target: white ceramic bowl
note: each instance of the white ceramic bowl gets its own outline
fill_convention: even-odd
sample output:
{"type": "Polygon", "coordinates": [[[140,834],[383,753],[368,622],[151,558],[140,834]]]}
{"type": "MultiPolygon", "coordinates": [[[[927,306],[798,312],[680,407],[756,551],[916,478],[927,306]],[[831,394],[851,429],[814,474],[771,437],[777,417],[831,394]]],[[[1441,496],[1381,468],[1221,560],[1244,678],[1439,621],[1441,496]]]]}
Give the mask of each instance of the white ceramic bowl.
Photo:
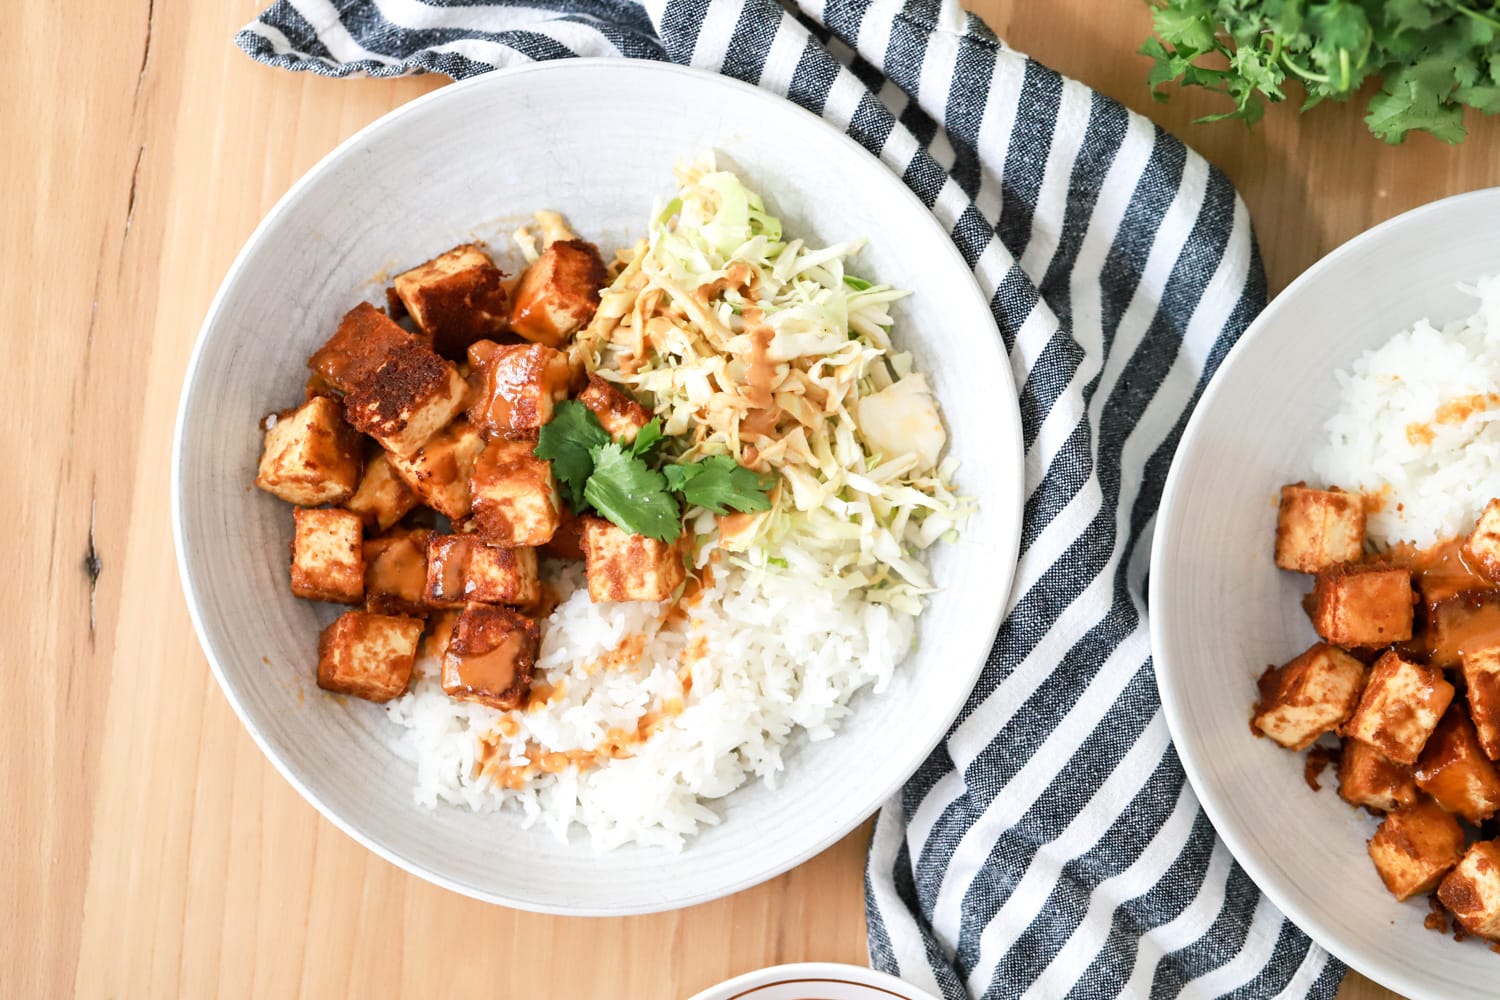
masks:
{"type": "Polygon", "coordinates": [[[863,967],[844,964],[811,962],[782,965],[753,971],[726,981],[694,995],[690,1000],[938,1000],[931,995],[895,977],[863,967]]]}
{"type": "Polygon", "coordinates": [[[1150,608],[1157,679],[1175,744],[1194,788],[1227,847],[1268,897],[1324,947],[1365,975],[1408,996],[1453,999],[1495,995],[1500,959],[1477,940],[1460,944],[1423,928],[1425,896],[1401,905],[1384,889],[1364,849],[1377,821],[1339,800],[1331,770],[1316,794],[1303,783],[1303,757],[1251,736],[1248,722],[1256,695],[1255,680],[1268,664],[1286,662],[1317,639],[1299,603],[1311,579],[1277,570],[1271,561],[1279,486],[1316,476],[1311,463],[1335,404],[1335,372],[1423,316],[1439,323],[1473,313],[1475,300],[1457,291],[1455,283],[1500,270],[1500,188],[1436,202],[1393,219],[1342,246],[1301,276],[1265,310],[1226,358],[1187,426],[1165,489],[1151,563],[1150,608]]]}
{"type": "Polygon", "coordinates": [[[1022,471],[1019,419],[1009,368],[987,304],[942,227],[889,170],[821,120],[763,91],[706,73],[660,64],[578,59],[497,73],[444,89],[392,112],[343,144],[296,185],[261,224],[231,269],[205,321],[183,389],[174,460],[173,515],[184,587],[203,647],[227,697],[267,756],[313,805],[369,848],[416,874],[467,895],[528,909],[583,914],[642,912],[686,905],[744,888],[790,868],[847,833],[897,789],[941,737],[972,687],[1005,605],[1019,537],[1022,471]],[[389,749],[397,732],[377,705],[323,696],[314,685],[316,635],[332,609],[294,599],[288,592],[286,558],[292,518],[286,505],[250,487],[259,453],[258,418],[299,399],[307,357],[354,303],[381,294],[375,278],[477,236],[500,248],[513,227],[541,207],[564,211],[579,231],[608,250],[641,236],[655,196],[671,193],[673,163],[711,148],[739,167],[795,233],[824,241],[867,235],[860,272],[916,291],[898,310],[898,336],[929,374],[949,421],[961,488],[981,504],[960,544],[938,547],[932,565],[941,588],[921,622],[919,646],[882,697],[865,696],[837,739],[797,748],[780,791],[747,785],[720,803],[721,824],[700,834],[682,854],[634,848],[598,856],[579,838],[564,846],[539,827],[523,831],[515,815],[420,809],[412,801],[413,770],[389,749]]]}

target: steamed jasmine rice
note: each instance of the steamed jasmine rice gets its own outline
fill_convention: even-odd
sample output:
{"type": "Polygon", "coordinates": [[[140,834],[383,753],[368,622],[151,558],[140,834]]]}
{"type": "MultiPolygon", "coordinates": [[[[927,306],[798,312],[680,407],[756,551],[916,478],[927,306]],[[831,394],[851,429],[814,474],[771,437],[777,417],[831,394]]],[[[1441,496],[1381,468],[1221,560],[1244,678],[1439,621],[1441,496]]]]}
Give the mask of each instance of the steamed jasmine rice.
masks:
{"type": "Polygon", "coordinates": [[[1500,277],[1490,276],[1462,288],[1480,300],[1475,314],[1437,329],[1426,318],[1356,360],[1350,370],[1338,372],[1339,409],[1324,427],[1329,437],[1314,465],[1323,482],[1366,495],[1368,539],[1379,548],[1402,542],[1424,547],[1468,531],[1490,499],[1500,494],[1500,277]]]}

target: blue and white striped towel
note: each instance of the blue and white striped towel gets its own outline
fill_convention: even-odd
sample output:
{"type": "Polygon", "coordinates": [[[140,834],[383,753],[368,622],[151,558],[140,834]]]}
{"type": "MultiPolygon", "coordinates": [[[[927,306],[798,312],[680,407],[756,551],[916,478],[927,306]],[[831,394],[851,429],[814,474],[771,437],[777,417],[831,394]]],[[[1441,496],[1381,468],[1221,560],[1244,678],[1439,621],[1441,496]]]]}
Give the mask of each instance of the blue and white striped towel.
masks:
{"type": "Polygon", "coordinates": [[[1197,803],[1170,744],[1152,673],[1144,596],[1150,539],[1165,472],[1191,408],[1227,350],[1265,302],[1264,274],[1244,207],[1223,175],[1142,117],[1008,48],[953,0],[720,0],[539,0],[527,3],[450,3],[437,0],[279,0],[236,39],[258,61],[333,76],[441,72],[459,78],[526,61],[582,55],[667,59],[723,72],[772,90],[825,117],[899,174],[948,228],[990,299],[1018,384],[1026,447],[1026,519],[1011,606],[977,688],[945,740],[878,819],[866,875],[870,949],[874,964],[945,996],[1333,996],[1344,971],[1268,903],[1226,852],[1197,803]]]}

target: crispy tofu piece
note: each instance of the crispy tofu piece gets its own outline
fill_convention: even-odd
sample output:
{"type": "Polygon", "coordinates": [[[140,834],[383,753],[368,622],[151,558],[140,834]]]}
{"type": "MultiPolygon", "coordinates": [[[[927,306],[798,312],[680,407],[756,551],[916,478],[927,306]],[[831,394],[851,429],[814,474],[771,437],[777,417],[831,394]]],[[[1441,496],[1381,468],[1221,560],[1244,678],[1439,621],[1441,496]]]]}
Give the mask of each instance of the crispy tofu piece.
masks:
{"type": "Polygon", "coordinates": [[[474,602],[514,605],[534,605],[541,599],[541,591],[536,548],[507,548],[477,544],[470,548],[465,581],[465,597],[474,602]]]}
{"type": "Polygon", "coordinates": [[[527,340],[556,348],[562,346],[591,319],[600,301],[599,290],[608,282],[608,275],[597,248],[591,243],[577,239],[551,243],[524,273],[517,288],[509,319],[511,331],[527,340]]]}
{"type": "Polygon", "coordinates": [[[1412,638],[1415,596],[1408,567],[1374,565],[1342,565],[1318,573],[1312,597],[1312,620],[1318,634],[1328,642],[1344,647],[1378,647],[1412,638]]]}
{"type": "Polygon", "coordinates": [[[1324,733],[1332,731],[1346,721],[1355,709],[1365,682],[1366,669],[1363,663],[1332,646],[1319,642],[1285,665],[1268,669],[1259,680],[1260,696],[1252,722],[1253,727],[1279,744],[1293,750],[1305,749],[1324,733]]]}
{"type": "Polygon", "coordinates": [[[1473,531],[1464,544],[1464,553],[1470,563],[1478,567],[1493,580],[1500,582],[1500,499],[1491,499],[1481,514],[1473,531]]]}
{"type": "Polygon", "coordinates": [[[595,413],[604,429],[614,438],[626,443],[632,443],[641,429],[649,422],[650,417],[642,406],[627,393],[595,374],[589,374],[586,388],[576,398],[595,413]]]}
{"type": "Polygon", "coordinates": [[[1340,797],[1355,807],[1362,807],[1382,812],[1390,812],[1418,801],[1418,791],[1410,768],[1390,760],[1373,747],[1359,740],[1349,739],[1344,741],[1338,771],[1340,797]]]}
{"type": "Polygon", "coordinates": [[[501,710],[508,710],[519,706],[530,684],[540,639],[540,629],[535,621],[508,608],[471,603],[458,617],[442,660],[441,681],[444,691],[454,698],[482,703],[501,710]]]}
{"type": "Polygon", "coordinates": [[[429,610],[423,598],[426,575],[426,541],[431,532],[426,529],[398,529],[365,541],[363,547],[365,567],[364,585],[366,610],[378,614],[426,617],[429,610]]]}
{"type": "Polygon", "coordinates": [[[466,595],[469,559],[472,549],[481,543],[471,534],[441,534],[434,532],[426,540],[426,572],[423,594],[423,602],[433,608],[463,608],[467,602],[466,595]]]}
{"type": "Polygon", "coordinates": [[[1358,562],[1363,553],[1366,519],[1360,496],[1349,493],[1311,489],[1301,484],[1282,486],[1279,506],[1275,552],[1275,564],[1282,569],[1314,574],[1344,563],[1358,562]]]}
{"type": "Polygon", "coordinates": [[[353,494],[360,478],[361,450],[359,438],[344,420],[337,402],[325,396],[315,396],[298,407],[278,414],[274,422],[265,432],[262,455],[254,485],[290,503],[307,506],[342,502],[353,494]]]}
{"type": "Polygon", "coordinates": [[[367,528],[380,532],[386,531],[419,504],[419,498],[396,472],[385,452],[379,452],[366,463],[358,488],[343,506],[360,517],[367,528]]]}
{"type": "Polygon", "coordinates": [[[1416,784],[1442,807],[1477,826],[1500,810],[1500,774],[1481,749],[1472,723],[1460,702],[1450,706],[1425,746],[1414,771],[1416,784]]]}
{"type": "Polygon", "coordinates": [[[335,333],[308,361],[309,368],[341,393],[349,393],[382,364],[392,349],[415,343],[413,336],[370,303],[361,303],[343,317],[335,333]]]}
{"type": "Polygon", "coordinates": [[[422,448],[430,438],[449,423],[465,407],[468,385],[454,365],[444,360],[423,344],[415,342],[391,349],[378,367],[364,378],[345,398],[345,415],[351,425],[374,438],[389,452],[399,457],[409,457],[422,448]]]}
{"type": "Polygon", "coordinates": [[[1373,666],[1357,708],[1341,730],[1342,734],[1368,743],[1392,760],[1402,764],[1415,764],[1428,740],[1454,697],[1454,687],[1445,680],[1441,670],[1407,660],[1394,651],[1386,651],[1373,666]]]}
{"type": "Polygon", "coordinates": [[[1368,844],[1368,851],[1386,887],[1401,901],[1434,888],[1448,871],[1458,863],[1464,852],[1464,832],[1458,821],[1431,800],[1424,798],[1415,803],[1388,814],[1368,844]]]}
{"type": "Polygon", "coordinates": [[[1475,727],[1479,743],[1487,757],[1492,760],[1500,760],[1500,648],[1490,648],[1462,654],[1463,675],[1466,683],[1469,713],[1475,727]]]}
{"type": "Polygon", "coordinates": [[[1500,649],[1500,590],[1491,592],[1463,594],[1445,601],[1430,609],[1425,638],[1427,645],[1429,663],[1444,670],[1461,668],[1465,650],[1500,649]]]}
{"type": "Polygon", "coordinates": [[[479,433],[468,421],[460,419],[450,424],[431,438],[418,452],[407,458],[394,455],[388,456],[391,466],[423,503],[451,519],[467,517],[471,509],[470,481],[477,460],[486,445],[479,433]]]}
{"type": "Polygon", "coordinates": [[[601,518],[585,516],[581,518],[588,585],[591,599],[596,602],[619,601],[660,601],[668,599],[686,579],[686,573],[680,545],[631,534],[601,518]]]}
{"type": "Polygon", "coordinates": [[[483,341],[469,349],[470,364],[479,375],[478,385],[469,405],[468,418],[489,437],[505,436],[517,432],[535,432],[552,419],[555,403],[568,397],[571,371],[567,356],[552,348],[541,344],[496,345],[483,341]]]}
{"type": "Polygon", "coordinates": [[[431,338],[436,352],[454,361],[462,360],[469,345],[479,340],[500,334],[506,329],[509,304],[503,283],[505,276],[482,250],[470,243],[455,248],[395,277],[393,283],[395,292],[418,328],[431,338]]]}
{"type": "Polygon", "coordinates": [[[416,619],[375,614],[363,611],[350,611],[342,615],[320,634],[317,682],[320,688],[377,702],[387,702],[405,693],[410,681],[423,625],[416,619]]]}
{"type": "Polygon", "coordinates": [[[1443,880],[1437,891],[1438,899],[1468,933],[1494,941],[1500,939],[1500,841],[1478,841],[1470,847],[1459,863],[1443,880]]]}
{"type": "Polygon", "coordinates": [[[291,550],[291,589],[295,595],[303,598],[350,604],[359,603],[363,598],[364,567],[361,522],[357,515],[338,508],[320,509],[295,508],[294,513],[294,534],[291,550]]]}
{"type": "Polygon", "coordinates": [[[513,548],[536,547],[549,542],[561,523],[561,504],[549,462],[534,455],[535,441],[529,438],[511,439],[497,438],[490,441],[477,462],[471,481],[473,521],[477,533],[487,544],[513,548]]]}

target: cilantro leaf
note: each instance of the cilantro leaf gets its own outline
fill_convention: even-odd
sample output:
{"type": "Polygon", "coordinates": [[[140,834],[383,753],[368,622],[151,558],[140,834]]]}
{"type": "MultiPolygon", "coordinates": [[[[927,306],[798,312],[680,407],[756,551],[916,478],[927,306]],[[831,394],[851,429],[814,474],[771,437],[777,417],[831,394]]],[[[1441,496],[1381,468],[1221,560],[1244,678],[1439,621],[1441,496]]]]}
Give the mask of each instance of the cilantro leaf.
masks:
{"type": "Polygon", "coordinates": [[[629,448],[634,456],[644,458],[648,457],[663,437],[662,423],[659,417],[653,417],[647,424],[638,431],[636,438],[629,448]]]}
{"type": "Polygon", "coordinates": [[[643,460],[631,454],[618,443],[611,442],[592,450],[594,464],[583,491],[585,499],[604,517],[625,531],[668,542],[674,542],[682,533],[681,512],[676,500],[667,491],[667,480],[663,474],[650,469],[643,460]]]}
{"type": "Polygon", "coordinates": [[[610,435],[604,430],[597,417],[586,405],[566,399],[555,404],[553,419],[541,428],[534,454],[551,462],[553,475],[568,491],[570,501],[575,511],[581,511],[585,502],[585,485],[595,465],[593,451],[611,443],[610,435]]]}
{"type": "Polygon", "coordinates": [[[687,465],[668,465],[663,470],[668,487],[681,493],[688,504],[704,508],[716,514],[725,514],[731,510],[744,513],[768,510],[771,505],[767,495],[775,482],[774,477],[757,473],[740,465],[730,456],[718,454],[687,465]]]}

